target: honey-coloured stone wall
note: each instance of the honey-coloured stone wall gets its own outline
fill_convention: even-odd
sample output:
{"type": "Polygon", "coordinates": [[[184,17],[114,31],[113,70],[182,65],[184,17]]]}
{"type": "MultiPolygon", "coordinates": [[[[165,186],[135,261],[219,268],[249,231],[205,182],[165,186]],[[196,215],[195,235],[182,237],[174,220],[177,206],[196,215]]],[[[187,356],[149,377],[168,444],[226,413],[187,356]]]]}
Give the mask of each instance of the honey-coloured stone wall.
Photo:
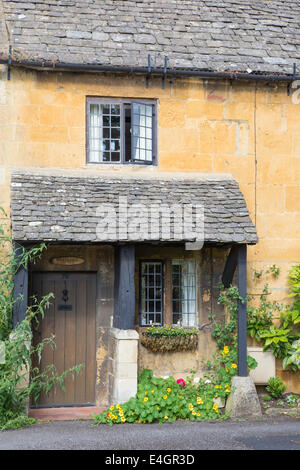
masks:
{"type": "MultiPolygon", "coordinates": [[[[288,96],[286,84],[250,81],[212,81],[190,78],[166,79],[164,90],[161,85],[161,78],[150,78],[148,89],[144,76],[133,76],[33,71],[12,68],[9,82],[6,66],[0,66],[0,204],[9,214],[10,202],[10,174],[14,168],[24,168],[30,171],[61,169],[78,171],[82,174],[112,172],[133,173],[137,176],[152,173],[173,172],[179,176],[181,172],[230,173],[238,183],[247,203],[251,218],[257,229],[259,243],[248,248],[248,290],[250,294],[259,294],[262,285],[253,279],[253,271],[265,270],[261,282],[268,281],[274,299],[289,303],[287,278],[289,269],[300,261],[300,135],[299,131],[300,105],[293,98],[292,93],[288,96]],[[108,97],[149,98],[158,100],[158,165],[154,167],[86,164],[86,96],[108,97]],[[280,276],[276,279],[265,273],[268,267],[274,264],[280,268],[280,276]]],[[[284,378],[289,388],[299,387],[299,375],[286,371],[282,372],[277,363],[277,370],[284,378]]]]}

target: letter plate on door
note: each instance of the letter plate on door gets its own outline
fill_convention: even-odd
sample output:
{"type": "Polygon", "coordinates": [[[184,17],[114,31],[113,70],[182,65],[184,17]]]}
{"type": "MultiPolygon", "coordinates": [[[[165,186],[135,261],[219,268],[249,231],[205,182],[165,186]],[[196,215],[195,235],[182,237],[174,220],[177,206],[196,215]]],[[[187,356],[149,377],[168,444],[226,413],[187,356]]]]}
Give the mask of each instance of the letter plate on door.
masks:
{"type": "Polygon", "coordinates": [[[61,311],[71,311],[72,309],[72,305],[62,304],[58,306],[58,310],[61,311]]]}

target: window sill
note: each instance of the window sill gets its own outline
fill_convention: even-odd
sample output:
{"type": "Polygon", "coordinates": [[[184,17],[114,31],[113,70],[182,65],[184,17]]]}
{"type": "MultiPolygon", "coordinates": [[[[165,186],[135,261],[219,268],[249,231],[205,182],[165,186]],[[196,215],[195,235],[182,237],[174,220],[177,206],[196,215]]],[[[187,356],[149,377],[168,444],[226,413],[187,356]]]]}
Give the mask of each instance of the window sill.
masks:
{"type": "Polygon", "coordinates": [[[87,163],[80,168],[87,169],[91,169],[91,168],[95,171],[103,172],[107,172],[109,171],[127,173],[125,172],[132,173],[156,173],[160,170],[156,164],[147,165],[143,164],[133,164],[129,163],[123,164],[117,164],[107,163],[87,163]]]}

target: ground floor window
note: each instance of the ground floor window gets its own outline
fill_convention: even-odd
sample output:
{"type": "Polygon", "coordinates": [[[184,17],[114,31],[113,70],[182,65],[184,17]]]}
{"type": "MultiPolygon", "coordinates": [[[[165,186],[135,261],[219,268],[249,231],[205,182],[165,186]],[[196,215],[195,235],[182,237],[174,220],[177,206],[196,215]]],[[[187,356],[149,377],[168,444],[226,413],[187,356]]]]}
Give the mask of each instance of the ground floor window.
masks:
{"type": "Polygon", "coordinates": [[[196,291],[196,262],[193,260],[173,260],[165,264],[162,260],[146,260],[140,262],[140,301],[139,306],[140,322],[141,326],[164,325],[164,319],[163,315],[166,298],[171,298],[171,310],[172,324],[179,326],[196,326],[197,322],[196,291]],[[170,282],[164,284],[164,277],[168,278],[170,282]]]}
{"type": "Polygon", "coordinates": [[[172,262],[172,323],[181,326],[196,326],[196,266],[195,261],[191,260],[188,261],[174,260],[172,262]]]}
{"type": "Polygon", "coordinates": [[[155,324],[162,324],[163,320],[163,261],[141,261],[140,277],[140,307],[141,325],[144,326],[155,324]]]}

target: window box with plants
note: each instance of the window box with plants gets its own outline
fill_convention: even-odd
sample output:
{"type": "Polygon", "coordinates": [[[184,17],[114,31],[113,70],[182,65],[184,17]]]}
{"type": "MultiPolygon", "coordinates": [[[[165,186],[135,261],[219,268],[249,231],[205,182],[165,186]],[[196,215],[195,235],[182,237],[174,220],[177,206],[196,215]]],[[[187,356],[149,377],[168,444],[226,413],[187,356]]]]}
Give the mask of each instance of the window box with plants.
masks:
{"type": "Polygon", "coordinates": [[[192,328],[172,326],[171,327],[157,326],[153,325],[142,332],[141,337],[141,344],[148,349],[154,352],[163,352],[186,351],[191,351],[196,349],[198,344],[198,328],[192,328]]]}

